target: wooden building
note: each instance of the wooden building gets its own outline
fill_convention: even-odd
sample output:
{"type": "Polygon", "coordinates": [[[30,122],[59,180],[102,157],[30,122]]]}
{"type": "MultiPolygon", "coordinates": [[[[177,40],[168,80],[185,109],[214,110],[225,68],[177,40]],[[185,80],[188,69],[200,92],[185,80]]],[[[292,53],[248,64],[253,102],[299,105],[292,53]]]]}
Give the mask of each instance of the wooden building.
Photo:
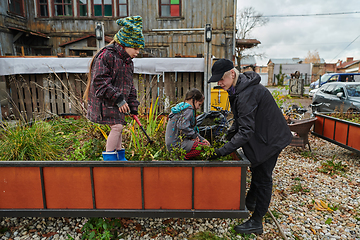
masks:
{"type": "Polygon", "coordinates": [[[94,34],[96,22],[104,22],[105,36],[112,37],[120,29],[115,21],[119,18],[129,16],[139,15],[143,17],[143,29],[146,45],[143,55],[151,57],[198,57],[204,55],[204,31],[200,28],[204,28],[206,24],[211,24],[212,30],[212,37],[211,54],[217,58],[226,58],[233,59],[235,52],[235,38],[236,0],[108,0],[1,0],[0,5],[0,56],[11,55],[55,55],[66,52],[61,45],[74,40],[94,34]],[[155,31],[160,29],[168,29],[168,31],[155,31]]]}

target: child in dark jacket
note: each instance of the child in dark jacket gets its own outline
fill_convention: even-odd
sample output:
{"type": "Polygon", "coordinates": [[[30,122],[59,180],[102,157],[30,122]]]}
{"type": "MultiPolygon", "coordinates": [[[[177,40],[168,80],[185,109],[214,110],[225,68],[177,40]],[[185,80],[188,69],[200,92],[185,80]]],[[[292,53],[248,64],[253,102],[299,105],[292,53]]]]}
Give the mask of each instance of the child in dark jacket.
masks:
{"type": "Polygon", "coordinates": [[[104,160],[125,160],[125,149],[122,148],[122,130],[125,123],[125,113],[137,114],[139,102],[137,99],[137,92],[133,84],[134,65],[132,59],[136,57],[140,48],[144,48],[144,39],[142,31],[142,18],[137,16],[117,20],[117,24],[123,27],[115,35],[113,40],[110,44],[103,48],[94,56],[90,66],[87,88],[83,97],[88,102],[87,117],[90,121],[97,123],[110,125],[111,130],[107,139],[106,150],[103,154],[104,160]]]}
{"type": "Polygon", "coordinates": [[[205,145],[210,146],[210,143],[198,133],[198,129],[196,125],[196,110],[200,108],[204,101],[204,96],[199,90],[194,88],[188,91],[185,97],[185,101],[178,104],[175,107],[171,108],[171,112],[169,118],[166,130],[165,140],[168,151],[172,152],[174,148],[181,148],[186,151],[185,160],[189,160],[196,157],[196,156],[200,155],[201,151],[195,149],[199,145],[205,145]]]}

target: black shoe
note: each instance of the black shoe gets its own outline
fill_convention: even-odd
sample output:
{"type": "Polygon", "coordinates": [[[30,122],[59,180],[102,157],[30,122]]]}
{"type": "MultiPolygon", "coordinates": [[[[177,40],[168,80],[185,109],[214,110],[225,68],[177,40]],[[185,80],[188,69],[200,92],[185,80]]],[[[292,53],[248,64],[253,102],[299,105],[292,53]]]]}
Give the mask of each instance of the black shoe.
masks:
{"type": "Polygon", "coordinates": [[[245,203],[246,206],[249,211],[254,212],[256,204],[257,203],[245,203]]]}
{"type": "Polygon", "coordinates": [[[250,218],[249,220],[244,223],[240,225],[235,226],[234,229],[237,233],[248,234],[254,233],[257,234],[262,234],[263,232],[263,226],[261,221],[255,221],[254,219],[250,218]]]}

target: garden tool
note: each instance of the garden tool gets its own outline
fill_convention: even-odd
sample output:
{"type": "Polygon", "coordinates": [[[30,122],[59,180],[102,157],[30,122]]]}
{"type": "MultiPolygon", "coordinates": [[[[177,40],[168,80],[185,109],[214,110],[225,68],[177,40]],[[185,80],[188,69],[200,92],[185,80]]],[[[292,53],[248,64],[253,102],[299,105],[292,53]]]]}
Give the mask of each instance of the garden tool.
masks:
{"type": "Polygon", "coordinates": [[[132,115],[132,116],[142,130],[146,136],[149,142],[148,143],[152,144],[154,141],[150,139],[150,138],[143,127],[138,118],[136,115],[132,115]]]}

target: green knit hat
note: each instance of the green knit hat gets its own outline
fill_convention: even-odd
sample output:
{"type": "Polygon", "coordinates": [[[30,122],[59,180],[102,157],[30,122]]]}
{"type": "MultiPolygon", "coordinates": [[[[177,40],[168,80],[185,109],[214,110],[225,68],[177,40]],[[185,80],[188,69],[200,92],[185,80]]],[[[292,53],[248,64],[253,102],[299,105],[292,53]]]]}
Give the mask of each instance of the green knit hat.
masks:
{"type": "Polygon", "coordinates": [[[116,23],[123,27],[115,34],[114,39],[116,42],[125,47],[137,48],[141,48],[143,49],[145,45],[144,42],[144,37],[142,31],[142,17],[140,16],[133,16],[124,18],[116,20],[116,23]]]}

